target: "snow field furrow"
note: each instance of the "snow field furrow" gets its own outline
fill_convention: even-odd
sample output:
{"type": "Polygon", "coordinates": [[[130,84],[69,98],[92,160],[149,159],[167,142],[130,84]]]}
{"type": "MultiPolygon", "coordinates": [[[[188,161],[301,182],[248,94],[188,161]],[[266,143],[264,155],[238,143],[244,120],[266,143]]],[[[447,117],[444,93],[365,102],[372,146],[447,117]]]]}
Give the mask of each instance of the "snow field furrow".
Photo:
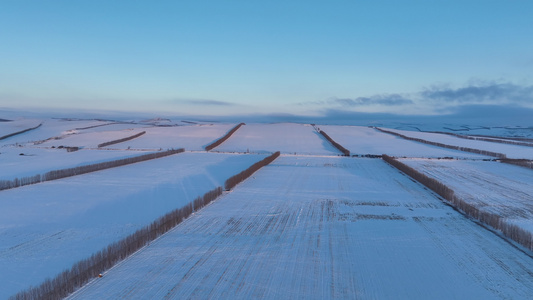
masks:
{"type": "Polygon", "coordinates": [[[533,267],[531,258],[485,229],[467,219],[439,200],[436,196],[380,160],[333,157],[321,158],[282,156],[236,188],[179,225],[168,233],[74,295],[72,299],[119,298],[123,291],[135,286],[134,299],[157,298],[189,298],[230,297],[239,299],[260,298],[295,298],[318,299],[348,298],[361,299],[427,299],[474,298],[493,299],[502,298],[527,299],[533,289],[533,267]]]}

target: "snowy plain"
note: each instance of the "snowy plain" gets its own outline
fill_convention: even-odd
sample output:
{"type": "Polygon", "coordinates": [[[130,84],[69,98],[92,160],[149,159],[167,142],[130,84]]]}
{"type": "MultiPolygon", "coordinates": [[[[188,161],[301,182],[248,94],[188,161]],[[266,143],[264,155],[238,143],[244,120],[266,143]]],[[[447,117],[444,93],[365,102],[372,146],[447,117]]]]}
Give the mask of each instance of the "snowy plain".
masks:
{"type": "Polygon", "coordinates": [[[11,180],[18,178],[40,174],[43,174],[49,171],[60,169],[69,168],[85,165],[137,156],[144,154],[154,152],[152,151],[133,151],[119,150],[115,151],[107,150],[87,150],[83,149],[75,152],[68,152],[64,149],[51,149],[31,147],[5,147],[0,149],[0,180],[11,180]]]}
{"type": "MultiPolygon", "coordinates": [[[[33,127],[42,123],[40,127],[22,134],[13,136],[7,139],[0,141],[0,145],[14,145],[18,144],[39,142],[51,138],[58,137],[69,134],[71,132],[79,128],[89,127],[109,123],[107,122],[92,120],[76,120],[54,119],[46,119],[40,120],[28,119],[30,120],[21,119],[16,122],[27,123],[24,127],[24,129],[33,127]]],[[[9,122],[0,122],[0,127],[9,126],[9,122]]],[[[15,130],[9,129],[11,134],[20,130],[15,130]]]]}
{"type": "MultiPolygon", "coordinates": [[[[204,124],[161,127],[129,123],[116,123],[100,121],[74,121],[49,119],[51,120],[32,120],[20,121],[13,125],[4,127],[9,127],[8,133],[18,132],[12,128],[19,126],[25,127],[38,125],[42,122],[42,126],[34,130],[0,141],[0,180],[12,180],[16,178],[41,174],[54,170],[73,167],[136,156],[160,150],[183,148],[187,150],[202,150],[205,146],[221,137],[235,125],[233,124],[204,124]],[[131,136],[142,131],[147,131],[144,135],[132,140],[97,149],[98,144],[131,136]],[[68,152],[59,146],[81,147],[80,151],[68,152]]],[[[8,124],[12,122],[0,122],[0,125],[8,124]]]]}
{"type": "Polygon", "coordinates": [[[493,152],[505,154],[508,158],[521,159],[533,159],[533,147],[506,144],[476,140],[465,139],[445,134],[424,132],[409,131],[392,129],[386,129],[387,130],[391,131],[410,137],[417,138],[429,141],[441,143],[448,145],[471,148],[481,150],[491,151],[493,152]]]}
{"type": "Polygon", "coordinates": [[[17,120],[1,122],[0,123],[0,138],[5,136],[11,134],[32,128],[33,128],[41,124],[42,120],[36,119],[19,119],[17,120]]]}
{"type": "Polygon", "coordinates": [[[123,130],[103,131],[80,133],[76,131],[64,135],[59,138],[46,141],[38,144],[40,148],[41,147],[56,147],[63,146],[68,147],[91,148],[98,148],[98,145],[103,143],[125,138],[138,134],[145,130],[139,129],[125,129],[123,130]]]}
{"type": "MultiPolygon", "coordinates": [[[[228,132],[236,123],[195,123],[158,119],[125,123],[97,120],[35,119],[18,121],[19,125],[0,122],[0,128],[11,134],[16,126],[43,125],[37,129],[0,141],[0,180],[33,175],[52,170],[137,155],[160,149],[183,148],[193,151],[135,164],[0,192],[0,264],[4,271],[0,276],[0,299],[5,298],[57,274],[82,259],[153,221],[158,217],[189,202],[275,150],[286,154],[154,242],[74,294],[73,298],[212,298],[232,296],[278,298],[358,298],[362,299],[439,298],[528,299],[533,292],[533,260],[531,256],[447,206],[438,197],[379,159],[339,157],[340,153],[308,124],[281,123],[244,125],[228,140],[210,152],[202,151],[205,146],[228,132]],[[77,138],[87,146],[122,137],[122,132],[136,133],[146,131],[141,137],[101,149],[84,149],[69,153],[38,142],[56,137],[77,138]]],[[[457,190],[488,200],[485,207],[504,214],[526,216],[516,220],[524,223],[533,211],[529,205],[533,191],[531,170],[492,162],[480,162],[483,156],[431,146],[395,137],[367,127],[316,125],[354,154],[386,154],[419,158],[456,157],[461,161],[412,160],[408,163],[438,162],[436,166],[415,166],[437,173],[457,190]],[[476,175],[478,182],[461,176],[476,175]]]]}
{"type": "Polygon", "coordinates": [[[105,148],[118,149],[151,149],[184,148],[187,150],[204,150],[205,146],[211,143],[224,135],[236,125],[234,124],[201,124],[196,125],[169,127],[150,127],[141,129],[147,133],[133,140],[117,144],[111,145],[105,148]]]}
{"type": "Polygon", "coordinates": [[[472,158],[484,158],[484,156],[466,152],[452,150],[408,140],[403,139],[399,137],[381,132],[374,128],[359,126],[347,126],[321,125],[317,127],[326,132],[329,136],[349,150],[351,155],[367,155],[365,154],[377,155],[386,154],[390,156],[403,157],[449,157],[472,158]]]}
{"type": "Polygon", "coordinates": [[[167,157],[63,179],[1,191],[0,197],[0,264],[4,271],[0,275],[0,299],[3,299],[23,289],[41,282],[47,277],[54,276],[78,261],[137,230],[170,211],[183,206],[208,191],[223,184],[226,179],[262,159],[265,155],[254,155],[191,153],[182,153],[167,157]]]}
{"type": "Polygon", "coordinates": [[[287,154],[312,155],[340,155],[340,152],[324,139],[315,131],[314,127],[308,124],[280,123],[272,124],[249,124],[242,126],[233,134],[231,138],[215,149],[215,151],[228,152],[235,152],[271,153],[278,151],[287,154]]]}
{"type": "Polygon", "coordinates": [[[438,180],[454,190],[456,195],[465,201],[482,210],[496,214],[528,230],[533,233],[533,171],[529,169],[518,166],[488,161],[429,160],[425,159],[401,159],[402,162],[429,176],[438,180]]]}
{"type": "Polygon", "coordinates": [[[222,298],[247,299],[257,298],[274,299],[454,299],[493,299],[497,298],[528,299],[533,289],[533,259],[452,209],[427,190],[380,160],[363,158],[307,157],[282,156],[233,190],[104,274],[74,294],[70,299],[161,299],[222,298]]]}

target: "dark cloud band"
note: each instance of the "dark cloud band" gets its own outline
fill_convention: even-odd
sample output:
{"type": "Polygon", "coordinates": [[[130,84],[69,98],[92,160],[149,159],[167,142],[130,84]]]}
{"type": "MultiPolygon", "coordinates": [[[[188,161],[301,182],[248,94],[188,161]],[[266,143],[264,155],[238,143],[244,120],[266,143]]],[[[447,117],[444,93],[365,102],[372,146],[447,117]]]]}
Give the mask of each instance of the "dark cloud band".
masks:
{"type": "Polygon", "coordinates": [[[487,104],[506,103],[513,103],[517,104],[524,103],[529,103],[533,104],[533,86],[522,86],[509,83],[484,83],[486,84],[472,85],[455,89],[443,87],[434,87],[427,89],[420,93],[422,99],[441,102],[453,103],[470,104],[483,103],[487,104]]]}
{"type": "Polygon", "coordinates": [[[206,99],[174,99],[169,101],[170,102],[174,104],[183,104],[199,106],[232,106],[237,105],[234,103],[216,100],[206,99]]]}

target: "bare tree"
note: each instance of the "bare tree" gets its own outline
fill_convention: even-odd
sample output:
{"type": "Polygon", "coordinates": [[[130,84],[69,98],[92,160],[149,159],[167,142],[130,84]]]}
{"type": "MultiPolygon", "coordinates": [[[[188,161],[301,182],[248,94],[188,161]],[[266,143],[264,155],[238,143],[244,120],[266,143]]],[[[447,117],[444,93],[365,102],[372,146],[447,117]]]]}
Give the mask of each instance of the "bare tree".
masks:
{"type": "Polygon", "coordinates": [[[241,123],[239,124],[233,128],[227,133],[222,137],[210,144],[205,147],[205,151],[209,151],[213,149],[221,144],[231,137],[241,126],[245,125],[245,123],[241,123]]]}
{"type": "Polygon", "coordinates": [[[111,141],[99,144],[98,147],[98,148],[120,143],[134,139],[143,135],[147,132],[146,131],[142,131],[142,132],[136,134],[128,137],[111,141]]]}

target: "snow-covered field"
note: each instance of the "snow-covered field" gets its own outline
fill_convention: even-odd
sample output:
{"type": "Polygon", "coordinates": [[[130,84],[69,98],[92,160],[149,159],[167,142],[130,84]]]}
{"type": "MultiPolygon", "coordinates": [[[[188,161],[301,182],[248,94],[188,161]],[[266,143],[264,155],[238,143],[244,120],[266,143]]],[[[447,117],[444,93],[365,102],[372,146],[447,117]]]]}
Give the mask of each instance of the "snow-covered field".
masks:
{"type": "Polygon", "coordinates": [[[151,151],[182,148],[189,150],[202,150],[207,145],[221,137],[235,125],[233,124],[207,124],[160,127],[138,124],[88,120],[80,121],[58,120],[54,119],[40,120],[31,119],[9,122],[0,122],[0,129],[4,129],[7,134],[37,126],[42,122],[42,126],[34,130],[0,141],[0,180],[12,180],[16,178],[41,174],[50,171],[141,155],[151,151]],[[144,135],[132,140],[97,149],[98,144],[132,136],[143,131],[147,131],[144,135]],[[80,151],[68,152],[59,146],[72,147],[81,147],[80,151]]]}
{"type": "Polygon", "coordinates": [[[49,171],[80,166],[142,155],[150,152],[146,151],[106,150],[81,150],[73,152],[68,152],[64,149],[50,149],[30,147],[5,147],[0,149],[0,180],[8,180],[45,173],[49,171]]]}
{"type": "Polygon", "coordinates": [[[515,138],[519,140],[525,138],[533,139],[533,126],[525,127],[527,126],[475,126],[466,125],[462,126],[444,126],[443,128],[439,128],[438,131],[444,130],[448,132],[451,132],[464,135],[478,135],[489,136],[502,137],[515,138]]]}
{"type": "Polygon", "coordinates": [[[498,298],[527,299],[533,290],[533,260],[503,240],[459,214],[425,189],[380,160],[357,158],[284,156],[259,171],[252,178],[112,269],[74,294],[71,299],[165,299],[204,298],[333,299],[339,298],[362,299],[491,299],[498,298]]]}
{"type": "MultiPolygon", "coordinates": [[[[409,299],[492,298],[527,299],[533,294],[533,258],[504,239],[461,215],[424,188],[379,159],[344,157],[310,125],[285,123],[243,125],[233,136],[210,152],[199,151],[228,132],[236,123],[192,122],[158,119],[122,122],[95,120],[58,119],[18,119],[12,122],[0,122],[0,136],[43,124],[40,128],[0,141],[0,181],[41,174],[48,171],[139,155],[155,150],[171,148],[186,148],[185,153],[68,178],[0,191],[0,300],[58,274],[77,262],[223,183],[228,178],[275,151],[285,154],[163,236],[118,265],[74,294],[73,298],[93,299],[200,298],[303,298],[409,299]],[[97,144],[133,135],[143,130],[147,133],[135,139],[95,150],[97,144]],[[76,152],[57,149],[57,145],[86,147],[76,152]]],[[[529,169],[481,160],[486,157],[410,141],[366,127],[316,125],[354,154],[386,154],[408,158],[402,161],[438,179],[483,208],[533,230],[533,172],[529,169]],[[430,160],[434,157],[454,157],[460,160],[430,160]]],[[[510,157],[533,158],[533,148],[467,140],[445,135],[396,130],[401,133],[447,144],[505,153],[510,157]]]]}
{"type": "Polygon", "coordinates": [[[360,126],[346,126],[320,125],[319,128],[327,133],[334,140],[349,150],[351,155],[367,155],[365,154],[377,155],[386,154],[390,156],[403,157],[445,157],[478,158],[483,158],[483,156],[471,153],[447,149],[403,139],[399,137],[381,132],[377,129],[360,126]]]}
{"type": "Polygon", "coordinates": [[[230,139],[214,149],[215,151],[228,152],[248,152],[260,153],[280,151],[281,153],[292,154],[338,155],[341,153],[313,129],[313,126],[305,124],[281,123],[273,124],[249,124],[242,126],[234,133],[230,139]]]}
{"type": "Polygon", "coordinates": [[[0,147],[14,146],[39,147],[48,148],[62,146],[73,146],[89,148],[96,148],[98,144],[132,136],[143,131],[147,131],[144,135],[132,140],[108,146],[107,148],[116,149],[135,149],[150,150],[174,148],[184,148],[188,150],[202,150],[207,145],[218,139],[236,125],[232,123],[224,124],[190,124],[182,122],[180,126],[154,126],[136,123],[117,123],[108,121],[48,119],[44,120],[35,120],[31,119],[11,122],[0,122],[0,133],[4,132],[7,134],[12,133],[39,125],[39,121],[44,122],[42,126],[34,130],[0,141],[0,147]]]}
{"type": "Polygon", "coordinates": [[[533,171],[522,167],[497,162],[475,161],[437,160],[413,159],[402,159],[401,161],[427,175],[438,180],[454,190],[458,197],[480,209],[499,215],[507,220],[533,232],[533,171]]]}
{"type": "Polygon", "coordinates": [[[529,121],[525,123],[521,122],[516,123],[517,119],[509,119],[502,122],[502,118],[498,119],[493,116],[487,115],[488,118],[493,119],[483,125],[479,120],[475,121],[478,125],[471,124],[473,120],[464,119],[458,120],[453,118],[447,120],[440,118],[432,120],[428,118],[421,120],[410,122],[404,120],[397,122],[388,122],[367,124],[373,126],[392,128],[402,130],[432,132],[445,132],[463,135],[475,135],[482,136],[503,137],[515,139],[529,139],[533,138],[533,127],[529,121]]]}
{"type": "Polygon", "coordinates": [[[471,148],[505,154],[508,158],[521,159],[533,159],[533,147],[514,145],[504,144],[500,143],[465,139],[445,134],[422,132],[409,131],[385,128],[387,130],[396,132],[409,137],[417,138],[429,141],[441,143],[448,145],[471,148]]]}
{"type": "Polygon", "coordinates": [[[0,274],[0,299],[4,299],[13,294],[32,285],[37,285],[47,277],[56,275],[77,261],[87,257],[111,243],[132,233],[173,209],[181,207],[198,196],[218,186],[222,186],[225,180],[263,158],[265,155],[247,155],[204,153],[182,153],[167,157],[54,181],[27,186],[9,190],[0,191],[0,263],[3,270],[0,274]]]}
{"type": "Polygon", "coordinates": [[[226,134],[236,124],[205,124],[201,125],[178,126],[172,127],[151,127],[141,129],[147,133],[133,140],[108,146],[107,148],[118,149],[125,149],[129,147],[132,149],[151,149],[184,148],[187,150],[204,150],[204,147],[226,134]]]}
{"type": "Polygon", "coordinates": [[[82,133],[74,132],[64,135],[59,139],[53,139],[39,144],[40,147],[55,147],[62,146],[69,147],[92,148],[97,148],[99,144],[129,137],[138,134],[145,130],[141,129],[130,129],[110,131],[102,131],[82,133]]]}
{"type": "Polygon", "coordinates": [[[4,122],[0,122],[0,138],[5,136],[11,134],[32,128],[33,128],[39,125],[42,121],[37,119],[18,119],[20,120],[16,120],[4,122]]]}
{"type": "MultiPolygon", "coordinates": [[[[19,144],[31,142],[39,142],[50,138],[59,137],[79,128],[94,126],[108,123],[108,122],[89,120],[81,120],[71,121],[59,119],[45,119],[41,120],[42,124],[39,128],[0,141],[0,145],[19,144]]],[[[39,120],[29,119],[31,120],[23,120],[17,121],[25,124],[23,129],[34,127],[40,124],[39,120]]],[[[13,122],[1,122],[0,127],[7,126],[13,122]]],[[[16,130],[13,132],[17,132],[21,130],[16,130]]]]}

